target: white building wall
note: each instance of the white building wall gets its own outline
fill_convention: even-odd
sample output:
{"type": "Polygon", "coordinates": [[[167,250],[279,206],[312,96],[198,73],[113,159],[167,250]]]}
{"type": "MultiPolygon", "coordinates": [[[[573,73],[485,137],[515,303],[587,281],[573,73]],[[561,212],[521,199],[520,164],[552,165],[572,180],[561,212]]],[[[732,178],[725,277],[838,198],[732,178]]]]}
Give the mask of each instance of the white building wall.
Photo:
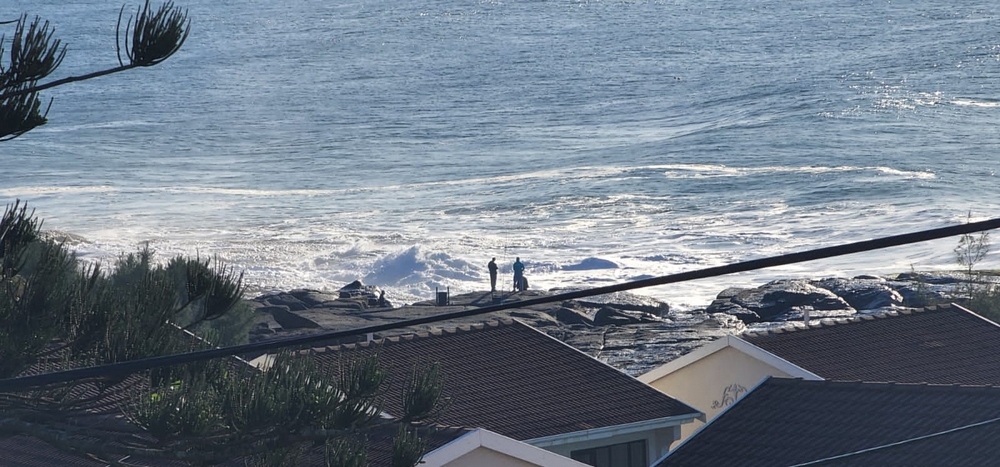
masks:
{"type": "Polygon", "coordinates": [[[513,457],[484,447],[480,447],[463,455],[460,457],[442,466],[443,467],[543,467],[538,464],[527,462],[513,457]]]}
{"type": "MultiPolygon", "coordinates": [[[[709,421],[768,376],[787,377],[791,375],[731,347],[727,346],[691,364],[649,383],[653,387],[687,404],[704,413],[709,421]]],[[[697,420],[692,423],[682,425],[679,442],[684,440],[705,424],[697,420]]]]}

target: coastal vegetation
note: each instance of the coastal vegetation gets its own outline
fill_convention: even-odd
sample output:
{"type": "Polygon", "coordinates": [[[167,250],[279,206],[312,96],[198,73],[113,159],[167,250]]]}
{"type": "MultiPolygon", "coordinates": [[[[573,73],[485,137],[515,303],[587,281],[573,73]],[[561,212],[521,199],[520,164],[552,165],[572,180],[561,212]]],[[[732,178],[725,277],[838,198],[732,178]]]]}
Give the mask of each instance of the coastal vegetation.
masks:
{"type": "MultiPolygon", "coordinates": [[[[344,362],[343,375],[334,382],[319,372],[309,360],[288,349],[276,355],[266,371],[257,369],[238,357],[162,367],[136,373],[116,373],[21,391],[8,391],[0,385],[0,439],[27,435],[64,451],[119,466],[140,459],[166,459],[194,465],[212,465],[241,458],[246,465],[274,466],[297,465],[301,456],[317,456],[330,466],[364,466],[368,434],[390,430],[394,466],[414,466],[423,454],[423,439],[417,430],[439,414],[441,386],[434,363],[415,368],[407,392],[406,412],[389,417],[378,409],[385,374],[376,356],[344,362]]],[[[20,201],[6,207],[0,220],[0,356],[0,379],[172,355],[244,341],[252,312],[244,300],[242,275],[217,259],[176,257],[160,263],[148,247],[121,257],[107,265],[80,261],[64,244],[43,234],[40,220],[20,201]]],[[[0,141],[12,140],[46,123],[51,101],[44,105],[38,93],[54,87],[163,62],[181,48],[191,29],[186,11],[168,1],[157,8],[147,2],[133,14],[120,11],[117,48],[119,67],[42,83],[60,66],[68,51],[47,21],[26,16],[0,24],[14,27],[11,40],[0,43],[0,94],[0,141]]]]}
{"type": "Polygon", "coordinates": [[[963,280],[957,285],[956,296],[963,300],[971,310],[996,322],[1000,322],[1000,290],[997,280],[1000,275],[997,271],[986,270],[977,268],[992,250],[992,244],[989,232],[985,231],[977,235],[967,234],[962,236],[954,249],[955,257],[963,280]]]}

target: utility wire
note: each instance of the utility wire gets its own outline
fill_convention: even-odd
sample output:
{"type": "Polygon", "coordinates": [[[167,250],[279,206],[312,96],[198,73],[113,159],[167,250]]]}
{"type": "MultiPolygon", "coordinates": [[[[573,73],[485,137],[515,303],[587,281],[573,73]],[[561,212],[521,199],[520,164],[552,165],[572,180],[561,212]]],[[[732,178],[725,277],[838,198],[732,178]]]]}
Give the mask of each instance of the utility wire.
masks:
{"type": "Polygon", "coordinates": [[[570,292],[520,301],[458,311],[353,329],[198,351],[182,354],[155,357],[77,369],[0,380],[0,392],[11,392],[82,379],[119,376],[154,368],[218,358],[299,346],[413,326],[556,302],[724,275],[893,247],[1000,228],[1000,217],[989,220],[893,236],[741,262],[737,263],[570,292]]]}

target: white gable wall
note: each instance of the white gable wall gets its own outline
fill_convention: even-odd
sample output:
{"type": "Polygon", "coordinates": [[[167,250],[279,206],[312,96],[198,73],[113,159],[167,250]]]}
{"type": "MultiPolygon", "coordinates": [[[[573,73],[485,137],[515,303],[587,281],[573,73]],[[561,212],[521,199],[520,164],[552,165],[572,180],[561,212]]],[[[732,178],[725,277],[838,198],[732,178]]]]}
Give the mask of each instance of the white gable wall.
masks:
{"type": "Polygon", "coordinates": [[[472,431],[425,455],[420,463],[421,467],[588,467],[581,463],[523,442],[512,439],[481,428],[472,431]]]}
{"type": "Polygon", "coordinates": [[[456,459],[454,459],[441,467],[539,467],[539,464],[528,462],[497,451],[482,447],[469,452],[456,459]]]}
{"type": "Polygon", "coordinates": [[[655,388],[705,413],[705,420],[682,425],[679,441],[683,441],[765,378],[770,376],[815,379],[819,377],[742,340],[734,336],[726,336],[638,378],[655,388]]]}

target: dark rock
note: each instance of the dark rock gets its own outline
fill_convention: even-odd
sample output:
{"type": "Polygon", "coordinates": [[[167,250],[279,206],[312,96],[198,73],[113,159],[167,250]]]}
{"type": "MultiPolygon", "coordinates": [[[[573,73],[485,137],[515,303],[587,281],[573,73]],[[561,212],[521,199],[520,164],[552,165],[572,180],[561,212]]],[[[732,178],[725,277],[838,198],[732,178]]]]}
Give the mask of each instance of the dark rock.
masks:
{"type": "Polygon", "coordinates": [[[356,280],[338,290],[339,298],[343,299],[356,298],[361,297],[365,299],[378,299],[380,294],[377,287],[369,285],[364,285],[360,280],[356,280]]]}
{"type": "Polygon", "coordinates": [[[637,324],[641,320],[637,318],[624,313],[620,310],[606,305],[598,310],[593,319],[594,326],[622,325],[637,324]]]}
{"type": "MultiPolygon", "coordinates": [[[[737,292],[727,289],[724,296],[729,296],[731,302],[756,314],[759,320],[771,321],[790,312],[799,307],[810,307],[815,310],[835,310],[851,308],[848,303],[828,290],[817,287],[804,280],[781,280],[768,283],[760,287],[752,289],[744,289],[737,292]]],[[[731,309],[731,311],[743,313],[738,309],[731,309]]],[[[751,315],[746,315],[747,319],[753,319],[751,315]]],[[[714,309],[719,309],[722,305],[717,305],[714,309]]]]}
{"type": "Polygon", "coordinates": [[[943,273],[930,273],[924,272],[922,273],[901,273],[896,276],[895,280],[900,281],[907,281],[920,283],[940,285],[943,284],[953,284],[963,282],[963,279],[953,274],[943,273]]]}
{"type": "Polygon", "coordinates": [[[267,322],[261,322],[250,330],[249,333],[251,337],[256,336],[266,335],[270,335],[275,334],[276,331],[269,326],[267,322]]]}
{"type": "Polygon", "coordinates": [[[954,300],[953,285],[942,286],[919,282],[893,282],[895,290],[900,294],[903,300],[903,305],[909,307],[922,307],[931,304],[944,302],[954,300]]]}
{"type": "Polygon", "coordinates": [[[717,314],[723,314],[735,317],[740,321],[746,324],[756,323],[762,321],[761,317],[757,313],[727,299],[717,299],[705,309],[705,313],[710,315],[717,314]]]}
{"type": "Polygon", "coordinates": [[[265,305],[256,307],[255,311],[262,314],[271,315],[276,311],[281,312],[290,312],[290,307],[283,305],[265,305]]]}
{"type": "Polygon", "coordinates": [[[590,297],[586,300],[575,301],[578,305],[569,305],[570,308],[586,307],[593,308],[598,308],[610,304],[615,308],[619,310],[637,311],[659,317],[669,316],[670,308],[668,304],[648,297],[625,292],[618,292],[594,297],[590,297]]]}
{"type": "Polygon", "coordinates": [[[709,314],[721,313],[732,314],[733,311],[738,311],[738,309],[746,309],[730,300],[733,297],[727,297],[725,298],[718,298],[711,303],[704,311],[709,314]]]}
{"type": "Polygon", "coordinates": [[[290,311],[283,307],[264,307],[257,310],[262,311],[269,312],[275,321],[284,329],[320,328],[321,327],[318,323],[298,315],[290,311]]]}
{"type": "Polygon", "coordinates": [[[359,290],[364,288],[365,286],[360,280],[356,280],[344,286],[340,289],[340,291],[351,290],[359,290]]]}
{"type": "Polygon", "coordinates": [[[280,293],[258,298],[257,301],[270,306],[283,306],[292,311],[302,311],[311,308],[294,296],[288,293],[280,293]]]}
{"type": "Polygon", "coordinates": [[[309,307],[311,308],[319,306],[327,302],[337,300],[339,296],[319,291],[308,289],[298,289],[288,292],[293,296],[309,307]]]}
{"type": "Polygon", "coordinates": [[[853,277],[853,279],[862,280],[875,280],[884,282],[887,281],[883,278],[879,276],[869,275],[860,275],[853,277]]]}
{"type": "Polygon", "coordinates": [[[568,325],[578,324],[589,325],[587,326],[594,325],[594,321],[583,312],[575,309],[563,306],[558,308],[554,312],[554,318],[560,323],[568,325]]]}
{"type": "Polygon", "coordinates": [[[336,312],[345,310],[348,311],[360,312],[367,309],[368,299],[339,299],[332,302],[325,302],[322,308],[329,310],[331,312],[336,312]]]}
{"type": "Polygon", "coordinates": [[[747,289],[743,288],[731,287],[725,289],[717,294],[717,299],[731,300],[731,299],[740,293],[745,291],[747,289]]]}
{"type": "Polygon", "coordinates": [[[850,280],[841,278],[830,278],[812,282],[814,285],[830,291],[841,298],[856,310],[865,310],[898,305],[902,305],[904,301],[902,295],[888,285],[887,281],[881,278],[855,278],[850,280]]]}

